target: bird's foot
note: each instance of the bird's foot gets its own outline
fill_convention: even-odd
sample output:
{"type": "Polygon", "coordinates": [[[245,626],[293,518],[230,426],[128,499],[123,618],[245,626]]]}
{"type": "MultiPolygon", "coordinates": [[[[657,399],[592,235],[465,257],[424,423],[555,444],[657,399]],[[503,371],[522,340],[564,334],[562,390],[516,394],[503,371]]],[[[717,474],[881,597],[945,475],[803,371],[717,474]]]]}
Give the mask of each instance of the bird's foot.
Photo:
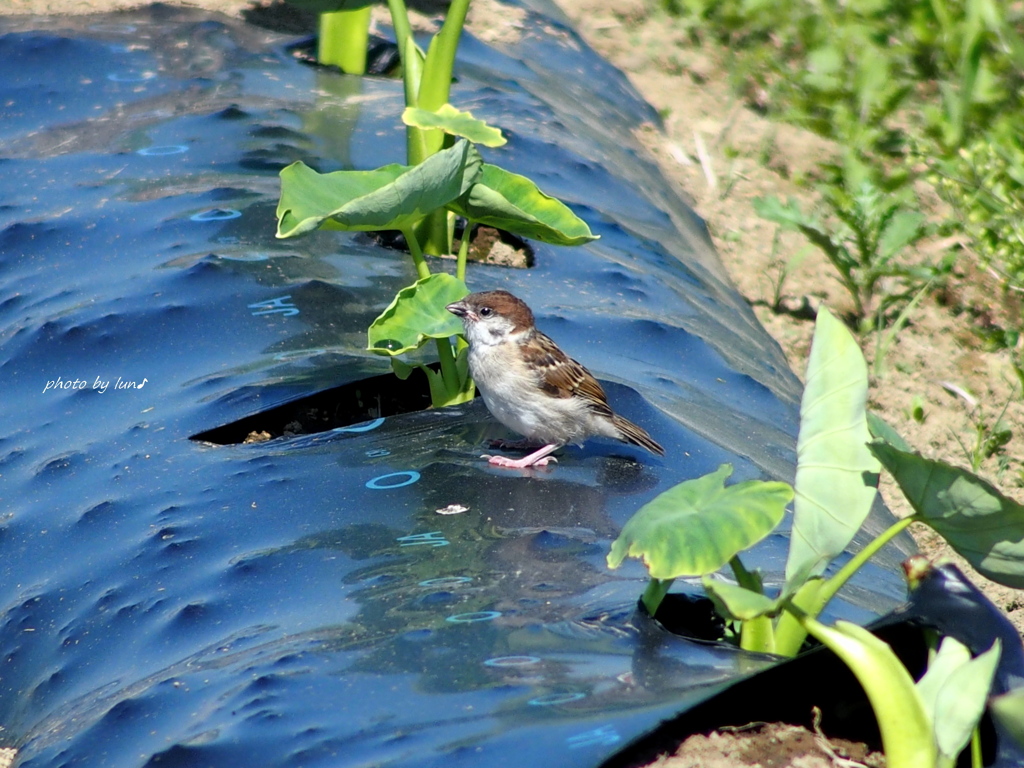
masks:
{"type": "Polygon", "coordinates": [[[506,468],[515,468],[519,469],[537,467],[545,467],[552,463],[557,463],[557,458],[550,456],[545,456],[529,461],[530,456],[524,457],[520,459],[512,459],[506,456],[485,454],[480,457],[487,459],[490,465],[506,468]]]}
{"type": "Polygon", "coordinates": [[[556,462],[558,460],[548,455],[560,447],[560,444],[555,443],[544,446],[530,454],[520,459],[513,459],[503,456],[494,456],[490,455],[486,456],[492,465],[510,468],[516,468],[541,467],[545,466],[550,462],[556,462]]]}

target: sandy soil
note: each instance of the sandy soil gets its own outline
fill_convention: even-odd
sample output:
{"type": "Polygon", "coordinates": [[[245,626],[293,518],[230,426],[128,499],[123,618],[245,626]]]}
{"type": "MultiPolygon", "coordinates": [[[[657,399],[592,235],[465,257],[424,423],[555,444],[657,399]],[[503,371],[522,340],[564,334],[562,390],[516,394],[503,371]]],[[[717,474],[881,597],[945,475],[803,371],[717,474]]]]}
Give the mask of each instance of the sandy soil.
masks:
{"type": "MultiPolygon", "coordinates": [[[[770,334],[782,345],[794,371],[803,374],[813,329],[812,308],[822,302],[839,312],[850,311],[849,299],[826,258],[797,233],[780,232],[756,214],[751,201],[760,196],[796,197],[807,211],[816,199],[805,180],[816,178],[818,164],[836,155],[836,146],[814,134],[763,117],[728,86],[724,50],[694,47],[682,25],[645,0],[558,0],[588,42],[627,74],[640,93],[664,115],[665,134],[651,130],[644,141],[667,175],[693,197],[695,210],[706,220],[727,270],[770,334]]],[[[1014,435],[1003,451],[984,460],[979,472],[1009,496],[1024,498],[1020,438],[1024,417],[1020,383],[1011,364],[1011,350],[986,351],[977,331],[1018,322],[1020,296],[1006,293],[992,276],[973,267],[973,256],[965,251],[958,260],[957,277],[947,288],[921,301],[908,323],[890,342],[881,333],[862,337],[862,348],[874,372],[870,405],[924,455],[970,467],[961,443],[971,449],[981,428],[993,427],[1001,414],[1014,435]]],[[[1005,588],[978,575],[926,527],[912,531],[926,554],[954,559],[1020,629],[1024,631],[1024,591],[1005,588]]],[[[910,263],[932,260],[960,243],[929,240],[905,257],[910,263]]],[[[926,187],[918,190],[926,213],[935,220],[952,214],[926,187]]],[[[890,483],[882,488],[887,503],[899,516],[912,512],[897,489],[890,483]]]]}

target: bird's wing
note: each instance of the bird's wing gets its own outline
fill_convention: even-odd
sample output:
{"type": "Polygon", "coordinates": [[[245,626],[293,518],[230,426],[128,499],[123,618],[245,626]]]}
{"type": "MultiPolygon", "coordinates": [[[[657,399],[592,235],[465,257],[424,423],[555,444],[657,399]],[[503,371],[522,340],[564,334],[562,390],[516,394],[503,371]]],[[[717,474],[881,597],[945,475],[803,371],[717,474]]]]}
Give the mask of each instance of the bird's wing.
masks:
{"type": "Polygon", "coordinates": [[[566,355],[548,336],[536,330],[531,342],[523,346],[525,361],[530,367],[539,372],[539,386],[548,395],[559,398],[580,397],[591,409],[610,417],[612,413],[602,387],[589,371],[579,363],[566,355]]]}

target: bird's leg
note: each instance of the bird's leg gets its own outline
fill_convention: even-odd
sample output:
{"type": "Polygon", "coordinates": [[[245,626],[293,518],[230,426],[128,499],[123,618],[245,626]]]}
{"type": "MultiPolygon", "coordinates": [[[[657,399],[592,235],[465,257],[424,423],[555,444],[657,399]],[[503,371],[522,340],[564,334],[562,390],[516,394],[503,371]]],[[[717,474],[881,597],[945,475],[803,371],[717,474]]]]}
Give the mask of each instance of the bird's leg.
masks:
{"type": "Polygon", "coordinates": [[[491,465],[508,468],[516,468],[520,469],[534,466],[541,467],[545,466],[550,462],[557,462],[556,458],[548,455],[562,446],[558,443],[552,443],[543,447],[536,451],[520,459],[514,460],[504,456],[497,456],[485,455],[480,458],[487,458],[491,465]]]}

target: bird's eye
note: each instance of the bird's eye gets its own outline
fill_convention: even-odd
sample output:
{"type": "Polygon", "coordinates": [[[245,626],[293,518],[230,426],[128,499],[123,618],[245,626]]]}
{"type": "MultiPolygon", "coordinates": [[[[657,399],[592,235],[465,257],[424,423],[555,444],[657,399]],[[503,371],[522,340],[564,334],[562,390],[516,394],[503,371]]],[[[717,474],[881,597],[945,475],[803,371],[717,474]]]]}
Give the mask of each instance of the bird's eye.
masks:
{"type": "Polygon", "coordinates": [[[493,309],[489,307],[482,307],[479,312],[480,316],[485,317],[490,317],[493,313],[493,309]]]}

